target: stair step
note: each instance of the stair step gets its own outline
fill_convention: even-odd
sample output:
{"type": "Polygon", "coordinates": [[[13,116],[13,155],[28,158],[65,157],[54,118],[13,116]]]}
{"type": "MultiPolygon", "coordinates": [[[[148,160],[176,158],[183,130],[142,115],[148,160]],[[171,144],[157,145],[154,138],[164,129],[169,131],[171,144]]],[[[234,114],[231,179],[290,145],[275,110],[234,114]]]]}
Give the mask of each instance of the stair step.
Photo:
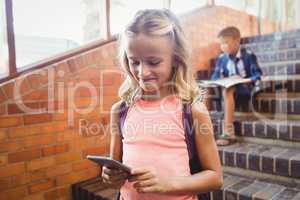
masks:
{"type": "MultiPolygon", "coordinates": [[[[250,103],[246,102],[245,103],[241,105],[236,107],[235,111],[241,113],[255,113],[255,114],[260,116],[262,115],[271,114],[272,118],[281,117],[285,117],[289,118],[290,116],[287,115],[293,115],[295,116],[300,115],[300,98],[282,98],[284,97],[276,98],[270,98],[272,97],[265,98],[261,97],[259,98],[254,100],[252,106],[250,103]]],[[[211,105],[209,110],[212,111],[222,111],[222,107],[221,107],[219,102],[215,100],[211,100],[211,105]]]]}
{"type": "Polygon", "coordinates": [[[242,47],[250,50],[253,52],[262,52],[278,50],[289,49],[296,48],[300,48],[300,36],[297,38],[291,38],[280,40],[270,41],[266,41],[258,43],[250,43],[240,45],[242,46],[242,47]]]}
{"type": "Polygon", "coordinates": [[[261,68],[264,76],[268,76],[281,75],[300,75],[300,62],[292,62],[294,63],[284,64],[273,64],[275,65],[269,64],[261,65],[261,68]]]}
{"type": "Polygon", "coordinates": [[[244,44],[253,43],[257,43],[269,41],[274,41],[287,39],[298,38],[300,37],[300,29],[298,29],[294,30],[285,32],[278,32],[262,35],[247,37],[242,38],[242,39],[241,43],[244,44]]]}
{"type": "Polygon", "coordinates": [[[294,200],[299,200],[300,194],[300,190],[298,186],[294,187],[290,187],[285,185],[286,184],[277,183],[262,179],[252,178],[245,176],[238,175],[231,173],[224,173],[224,182],[223,186],[220,190],[212,192],[212,200],[231,200],[235,199],[242,200],[247,200],[251,199],[260,200],[281,200],[285,199],[294,200]]]}
{"type": "Polygon", "coordinates": [[[256,53],[254,54],[257,56],[258,62],[259,64],[271,62],[275,62],[290,61],[299,61],[300,59],[300,50],[299,48],[297,49],[292,49],[278,50],[270,52],[256,53]]]}
{"type": "Polygon", "coordinates": [[[96,178],[92,178],[81,182],[76,183],[72,185],[72,199],[75,200],[107,200],[114,199],[118,191],[119,190],[113,189],[108,185],[102,182],[101,178],[97,177],[96,178]]]}
{"type": "Polygon", "coordinates": [[[258,94],[256,98],[284,98],[289,98],[287,99],[292,98],[290,99],[295,98],[300,98],[300,94],[299,92],[295,93],[297,92],[289,92],[286,90],[282,90],[275,93],[273,93],[263,92],[258,94]]]}
{"type": "MultiPolygon", "coordinates": [[[[287,141],[300,142],[300,121],[294,121],[290,120],[286,121],[274,120],[263,121],[259,120],[236,120],[234,123],[236,135],[240,136],[253,137],[278,140],[283,140],[287,141]]],[[[300,147],[300,143],[299,143],[299,147],[300,147]]]]}
{"type": "Polygon", "coordinates": [[[219,146],[218,149],[221,161],[223,166],[235,167],[264,173],[287,177],[294,179],[300,179],[300,148],[294,148],[280,147],[272,145],[266,145],[251,143],[242,143],[238,142],[238,143],[228,146],[219,146]]]}
{"type": "Polygon", "coordinates": [[[261,67],[270,66],[284,65],[288,65],[298,63],[300,62],[300,60],[288,60],[284,61],[277,61],[265,63],[259,63],[259,64],[261,67]]]}

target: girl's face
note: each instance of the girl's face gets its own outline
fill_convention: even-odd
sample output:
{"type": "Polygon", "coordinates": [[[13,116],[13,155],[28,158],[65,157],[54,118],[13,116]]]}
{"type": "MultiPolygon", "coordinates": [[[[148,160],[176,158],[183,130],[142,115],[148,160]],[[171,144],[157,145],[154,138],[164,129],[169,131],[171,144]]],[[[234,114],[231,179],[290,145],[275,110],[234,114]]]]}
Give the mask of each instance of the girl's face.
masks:
{"type": "Polygon", "coordinates": [[[234,55],[236,54],[239,48],[240,44],[240,40],[239,38],[235,38],[227,36],[224,36],[219,38],[220,43],[220,47],[223,52],[227,54],[234,55]]]}
{"type": "Polygon", "coordinates": [[[129,64],[130,71],[133,76],[143,90],[144,94],[158,94],[156,93],[162,94],[165,90],[170,85],[173,74],[172,73],[173,43],[168,37],[162,36],[149,36],[141,33],[132,37],[128,37],[127,45],[125,50],[129,64]]]}

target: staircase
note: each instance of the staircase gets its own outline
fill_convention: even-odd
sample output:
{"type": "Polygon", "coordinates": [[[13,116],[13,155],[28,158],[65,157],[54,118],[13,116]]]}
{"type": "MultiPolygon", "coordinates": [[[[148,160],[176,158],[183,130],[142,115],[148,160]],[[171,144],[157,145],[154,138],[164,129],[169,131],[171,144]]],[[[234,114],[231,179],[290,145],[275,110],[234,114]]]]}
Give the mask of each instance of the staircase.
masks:
{"type": "MultiPolygon", "coordinates": [[[[300,30],[297,31],[246,38],[242,39],[243,47],[252,50],[256,54],[266,80],[262,83],[252,102],[252,107],[250,103],[236,109],[235,115],[235,130],[239,140],[236,144],[224,147],[219,147],[219,151],[224,173],[224,184],[221,190],[212,192],[212,200],[244,200],[248,199],[263,200],[284,200],[289,199],[296,200],[300,200],[300,30]]],[[[219,102],[215,90],[212,90],[210,105],[211,116],[214,123],[215,131],[218,135],[221,131],[220,115],[222,115],[222,107],[219,102]]],[[[207,72],[198,72],[199,78],[206,78],[203,76],[210,74],[207,72]]]]}

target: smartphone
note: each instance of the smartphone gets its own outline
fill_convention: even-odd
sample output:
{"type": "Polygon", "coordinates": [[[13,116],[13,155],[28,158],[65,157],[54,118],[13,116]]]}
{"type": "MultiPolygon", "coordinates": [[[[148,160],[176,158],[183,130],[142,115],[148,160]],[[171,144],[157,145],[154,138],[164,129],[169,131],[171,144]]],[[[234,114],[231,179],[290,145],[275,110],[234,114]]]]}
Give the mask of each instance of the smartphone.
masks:
{"type": "Polygon", "coordinates": [[[124,171],[130,174],[131,172],[131,168],[127,166],[116,160],[109,158],[110,157],[98,156],[88,155],[87,158],[88,159],[101,165],[104,166],[116,169],[119,169],[124,171]]]}

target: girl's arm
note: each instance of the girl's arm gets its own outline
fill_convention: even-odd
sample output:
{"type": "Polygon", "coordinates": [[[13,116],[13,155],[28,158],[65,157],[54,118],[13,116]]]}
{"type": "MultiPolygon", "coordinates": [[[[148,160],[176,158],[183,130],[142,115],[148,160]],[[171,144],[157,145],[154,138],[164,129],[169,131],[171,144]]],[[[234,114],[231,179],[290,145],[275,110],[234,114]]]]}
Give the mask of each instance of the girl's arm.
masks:
{"type": "MultiPolygon", "coordinates": [[[[110,157],[116,160],[121,161],[122,157],[122,142],[119,129],[119,114],[120,102],[116,102],[112,107],[111,111],[110,130],[111,136],[110,153],[110,157]]],[[[117,188],[119,189],[124,183],[127,178],[128,178],[128,174],[126,172],[113,169],[104,166],[103,165],[101,174],[102,180],[103,182],[108,184],[111,186],[109,187],[117,188]]]]}
{"type": "Polygon", "coordinates": [[[122,101],[119,101],[112,106],[110,116],[110,131],[111,135],[110,146],[110,157],[116,160],[121,161],[122,157],[122,141],[119,128],[119,113],[121,102],[122,101]]]}

